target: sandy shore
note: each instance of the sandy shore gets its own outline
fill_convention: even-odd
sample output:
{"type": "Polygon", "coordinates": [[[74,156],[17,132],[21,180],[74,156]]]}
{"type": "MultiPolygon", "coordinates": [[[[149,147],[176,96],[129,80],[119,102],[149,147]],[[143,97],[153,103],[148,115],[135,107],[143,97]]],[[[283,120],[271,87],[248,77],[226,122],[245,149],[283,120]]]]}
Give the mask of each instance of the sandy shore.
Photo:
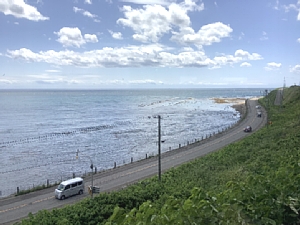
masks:
{"type": "Polygon", "coordinates": [[[231,108],[232,107],[242,115],[240,116],[244,116],[244,115],[246,111],[246,107],[245,103],[246,99],[244,98],[214,98],[212,99],[216,102],[215,103],[223,104],[221,103],[232,103],[232,104],[231,108]]]}

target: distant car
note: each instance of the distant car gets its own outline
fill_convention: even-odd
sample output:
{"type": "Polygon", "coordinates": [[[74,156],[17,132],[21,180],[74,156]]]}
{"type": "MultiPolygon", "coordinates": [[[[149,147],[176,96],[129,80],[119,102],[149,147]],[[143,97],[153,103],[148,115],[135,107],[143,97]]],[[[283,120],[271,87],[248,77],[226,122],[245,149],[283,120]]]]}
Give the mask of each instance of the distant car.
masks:
{"type": "Polygon", "coordinates": [[[262,115],[262,114],[259,110],[257,113],[257,117],[261,117],[262,115]]]}
{"type": "Polygon", "coordinates": [[[262,106],[258,105],[257,104],[256,109],[260,109],[261,107],[262,106]]]}
{"type": "Polygon", "coordinates": [[[244,132],[251,132],[252,131],[252,127],[250,126],[246,126],[248,127],[244,128],[244,132]]]}

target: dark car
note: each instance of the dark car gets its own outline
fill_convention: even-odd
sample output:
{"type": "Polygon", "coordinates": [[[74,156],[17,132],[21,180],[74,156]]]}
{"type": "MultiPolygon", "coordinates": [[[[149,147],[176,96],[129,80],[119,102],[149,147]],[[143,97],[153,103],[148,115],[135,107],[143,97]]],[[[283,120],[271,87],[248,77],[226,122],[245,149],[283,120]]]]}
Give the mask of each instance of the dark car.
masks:
{"type": "Polygon", "coordinates": [[[262,117],[262,114],[259,110],[257,113],[257,117],[262,117]]]}
{"type": "Polygon", "coordinates": [[[248,127],[244,128],[244,132],[251,132],[252,131],[252,127],[250,126],[246,126],[248,127]]]}

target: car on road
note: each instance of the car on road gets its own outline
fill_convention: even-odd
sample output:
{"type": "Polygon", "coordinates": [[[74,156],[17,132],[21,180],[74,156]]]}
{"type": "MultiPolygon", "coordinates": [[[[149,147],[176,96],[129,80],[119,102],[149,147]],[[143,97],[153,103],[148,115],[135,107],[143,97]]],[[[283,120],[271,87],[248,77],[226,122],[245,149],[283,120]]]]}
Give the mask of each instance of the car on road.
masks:
{"type": "Polygon", "coordinates": [[[244,128],[244,132],[251,132],[252,131],[252,127],[250,126],[248,126],[244,128]]]}
{"type": "Polygon", "coordinates": [[[257,113],[257,117],[261,117],[262,115],[261,111],[258,111],[257,113]]]}
{"type": "Polygon", "coordinates": [[[82,178],[78,177],[76,178],[71,179],[61,182],[55,190],[55,198],[63,200],[64,199],[71,196],[78,194],[83,194],[84,190],[84,182],[82,178]]]}

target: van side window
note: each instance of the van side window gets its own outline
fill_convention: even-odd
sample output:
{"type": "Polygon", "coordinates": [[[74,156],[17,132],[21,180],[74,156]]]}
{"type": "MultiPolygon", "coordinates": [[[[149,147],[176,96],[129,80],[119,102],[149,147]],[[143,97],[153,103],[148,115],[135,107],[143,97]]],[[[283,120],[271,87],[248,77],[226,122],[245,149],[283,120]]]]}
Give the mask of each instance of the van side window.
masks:
{"type": "Polygon", "coordinates": [[[77,186],[77,182],[72,184],[71,185],[72,188],[77,186]]]}
{"type": "Polygon", "coordinates": [[[67,185],[65,188],[65,190],[70,189],[70,185],[67,185]]]}
{"type": "Polygon", "coordinates": [[[79,184],[77,185],[82,185],[82,181],[81,181],[77,183],[79,184]]]}

